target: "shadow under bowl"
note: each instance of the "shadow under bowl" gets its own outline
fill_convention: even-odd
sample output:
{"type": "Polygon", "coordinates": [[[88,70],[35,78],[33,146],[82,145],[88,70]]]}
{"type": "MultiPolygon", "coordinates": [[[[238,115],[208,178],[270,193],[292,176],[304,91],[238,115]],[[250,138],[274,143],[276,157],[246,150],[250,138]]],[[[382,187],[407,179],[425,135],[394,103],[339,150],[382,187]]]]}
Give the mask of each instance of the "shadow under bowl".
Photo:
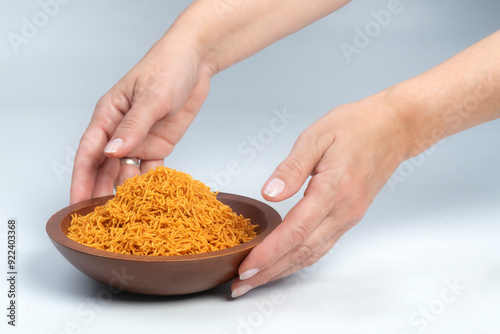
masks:
{"type": "Polygon", "coordinates": [[[93,211],[96,206],[102,205],[114,196],[109,196],[92,199],[71,205],[55,213],[47,222],[46,230],[56,248],[71,264],[83,273],[99,282],[104,284],[114,291],[126,291],[136,293],[154,295],[177,295],[193,293],[207,290],[226,283],[237,276],[239,266],[249,252],[277,227],[281,221],[279,213],[267,204],[248,197],[225,193],[220,193],[216,196],[221,202],[231,207],[233,211],[251,220],[252,224],[259,225],[256,229],[258,236],[251,241],[223,250],[191,255],[159,256],[132,255],[115,253],[97,249],[80,244],[67,237],[67,231],[71,222],[71,215],[76,214],[85,215],[93,211]]]}

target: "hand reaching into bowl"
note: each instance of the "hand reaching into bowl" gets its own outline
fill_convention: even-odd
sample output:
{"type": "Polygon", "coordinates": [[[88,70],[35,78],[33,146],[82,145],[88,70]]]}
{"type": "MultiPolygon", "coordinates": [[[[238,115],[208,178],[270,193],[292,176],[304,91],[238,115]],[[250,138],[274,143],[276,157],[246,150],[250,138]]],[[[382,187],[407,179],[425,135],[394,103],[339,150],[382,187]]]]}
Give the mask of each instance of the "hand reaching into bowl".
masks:
{"type": "MultiPolygon", "coordinates": [[[[335,108],[303,132],[295,144],[289,156],[279,166],[263,187],[263,197],[271,201],[281,201],[293,195],[312,176],[303,197],[284,219],[283,223],[249,254],[239,268],[240,277],[232,283],[233,296],[237,297],[262,284],[288,275],[315,262],[327,252],[343,234],[361,219],[376,195],[400,163],[420,153],[441,139],[476,125],[500,117],[500,59],[496,56],[500,49],[500,32],[496,32],[446,62],[422,74],[360,101],[335,108]]],[[[125,178],[162,164],[162,159],[170,153],[196,115],[206,97],[211,76],[344,5],[347,1],[317,1],[309,2],[293,2],[267,1],[241,2],[230,11],[221,13],[211,1],[196,1],[186,9],[162,38],[139,63],[99,101],[90,124],[82,138],[76,155],[71,192],[72,203],[92,197],[111,194],[114,183],[119,184],[125,178]],[[116,159],[126,155],[142,159],[141,170],[129,165],[120,166],[116,159]]]]}
{"type": "Polygon", "coordinates": [[[167,37],[155,44],[145,57],[110,90],[98,102],[90,123],[80,142],[76,155],[71,187],[71,204],[93,197],[112,195],[114,186],[122,184],[124,180],[137,174],[145,173],[152,168],[163,165],[163,159],[170,154],[195,117],[208,94],[211,71],[208,67],[196,62],[186,43],[171,41],[167,37]],[[121,165],[117,159],[126,156],[142,159],[140,168],[127,164],[121,165]]]}
{"type": "Polygon", "coordinates": [[[127,178],[147,172],[151,168],[163,165],[163,159],[170,154],[193,120],[207,97],[211,78],[214,74],[247,57],[279,39],[315,21],[342,6],[348,0],[316,1],[318,6],[312,6],[302,3],[255,1],[250,3],[242,2],[230,12],[222,11],[211,1],[198,0],[184,11],[165,34],[149,51],[142,60],[99,100],[88,128],[83,135],[76,153],[70,194],[72,204],[93,197],[113,194],[113,187],[122,183],[127,178]],[[141,168],[127,164],[121,165],[117,159],[125,156],[141,159],[141,168]],[[291,21],[285,14],[301,15],[291,21]]]}

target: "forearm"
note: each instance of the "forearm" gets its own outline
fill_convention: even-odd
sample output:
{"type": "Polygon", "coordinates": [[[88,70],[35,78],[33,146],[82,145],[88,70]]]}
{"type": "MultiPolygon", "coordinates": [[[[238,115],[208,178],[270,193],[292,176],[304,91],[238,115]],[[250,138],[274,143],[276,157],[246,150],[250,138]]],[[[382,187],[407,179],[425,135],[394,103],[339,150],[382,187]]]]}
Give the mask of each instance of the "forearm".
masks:
{"type": "Polygon", "coordinates": [[[396,85],[387,90],[389,98],[393,101],[408,131],[410,139],[408,157],[415,156],[440,140],[459,132],[475,126],[500,117],[500,30],[432,69],[420,75],[396,85]]]}
{"type": "Polygon", "coordinates": [[[214,74],[248,57],[280,39],[295,32],[329,14],[346,4],[350,0],[293,0],[289,1],[275,0],[197,0],[182,13],[167,32],[159,43],[166,47],[173,41],[182,43],[196,53],[204,63],[210,67],[214,74]]]}

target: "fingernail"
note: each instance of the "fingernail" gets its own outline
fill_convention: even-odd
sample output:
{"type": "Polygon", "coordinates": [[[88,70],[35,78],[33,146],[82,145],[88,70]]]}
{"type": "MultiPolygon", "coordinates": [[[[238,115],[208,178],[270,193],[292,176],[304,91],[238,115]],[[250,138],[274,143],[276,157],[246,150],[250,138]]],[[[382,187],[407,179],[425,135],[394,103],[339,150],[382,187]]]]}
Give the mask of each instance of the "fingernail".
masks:
{"type": "Polygon", "coordinates": [[[104,149],[105,153],[114,153],[118,151],[123,145],[123,140],[120,138],[116,138],[109,142],[104,149]]]}
{"type": "Polygon", "coordinates": [[[277,178],[273,178],[267,185],[264,190],[264,192],[267,196],[271,197],[275,197],[282,193],[284,191],[285,187],[285,183],[281,180],[277,178]]]}
{"type": "Polygon", "coordinates": [[[234,298],[239,297],[251,290],[253,288],[249,285],[243,285],[236,288],[232,291],[231,297],[234,298]]]}
{"type": "Polygon", "coordinates": [[[260,271],[257,269],[250,269],[246,271],[239,275],[240,280],[243,280],[248,279],[252,277],[258,273],[260,271]]]}

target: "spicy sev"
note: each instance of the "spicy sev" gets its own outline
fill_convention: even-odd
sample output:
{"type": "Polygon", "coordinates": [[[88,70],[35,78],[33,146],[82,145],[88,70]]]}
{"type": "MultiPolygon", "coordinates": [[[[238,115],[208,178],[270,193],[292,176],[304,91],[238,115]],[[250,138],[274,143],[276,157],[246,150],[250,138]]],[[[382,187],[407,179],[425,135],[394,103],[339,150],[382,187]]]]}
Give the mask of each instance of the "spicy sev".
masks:
{"type": "Polygon", "coordinates": [[[236,214],[230,207],[220,202],[210,188],[188,174],[165,167],[159,167],[141,176],[136,176],[125,181],[122,186],[117,187],[115,196],[103,205],[95,208],[93,212],[86,215],[73,215],[67,236],[77,242],[98,249],[125,254],[161,256],[166,255],[184,255],[202,253],[229,248],[251,240],[256,237],[255,225],[241,215],[236,214]]]}

